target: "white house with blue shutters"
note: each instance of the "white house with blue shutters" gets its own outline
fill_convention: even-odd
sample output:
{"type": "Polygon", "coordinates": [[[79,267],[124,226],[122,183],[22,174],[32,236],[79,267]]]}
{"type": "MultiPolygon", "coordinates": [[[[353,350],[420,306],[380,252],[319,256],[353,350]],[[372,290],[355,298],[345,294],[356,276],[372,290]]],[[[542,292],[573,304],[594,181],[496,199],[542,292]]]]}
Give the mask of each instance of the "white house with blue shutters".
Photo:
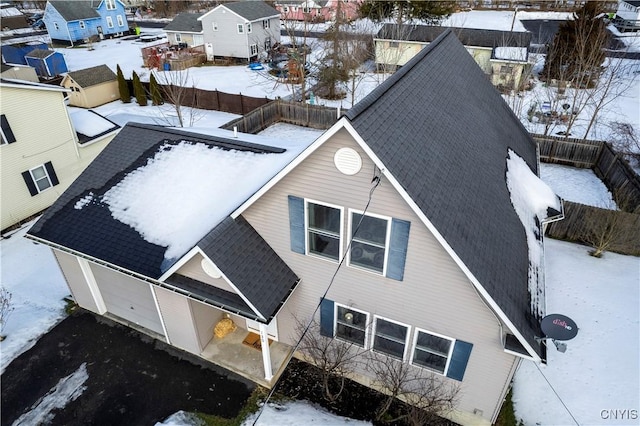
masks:
{"type": "Polygon", "coordinates": [[[43,18],[46,28],[52,40],[73,44],[96,36],[103,38],[121,36],[129,32],[125,6],[121,0],[80,0],[76,1],[62,0],[49,0],[46,5],[43,18]]]}
{"type": "MultiPolygon", "coordinates": [[[[546,349],[539,323],[545,312],[542,223],[562,208],[556,203],[542,213],[526,210],[526,194],[517,194],[510,169],[515,157],[522,164],[521,174],[539,180],[536,145],[452,31],[445,32],[348,112],[317,140],[302,146],[218,129],[207,135],[130,122],[29,231],[27,237],[51,247],[76,302],[85,309],[123,323],[269,387],[275,384],[300,336],[299,322],[318,321],[318,333],[392,362],[400,363],[460,389],[455,410],[446,416],[463,425],[489,425],[495,421],[520,361],[546,362],[546,349]]],[[[366,368],[355,368],[351,377],[370,386],[375,379],[366,368]]]]}

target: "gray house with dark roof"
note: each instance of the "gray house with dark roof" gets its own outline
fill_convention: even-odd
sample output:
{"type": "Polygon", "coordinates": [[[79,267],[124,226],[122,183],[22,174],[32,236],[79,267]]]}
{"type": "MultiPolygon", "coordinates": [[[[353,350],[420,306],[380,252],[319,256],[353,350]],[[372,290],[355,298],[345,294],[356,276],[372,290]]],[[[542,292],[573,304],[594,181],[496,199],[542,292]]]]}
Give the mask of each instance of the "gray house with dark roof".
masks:
{"type": "MultiPolygon", "coordinates": [[[[86,309],[126,321],[171,344],[236,371],[268,387],[274,384],[299,336],[299,321],[317,320],[319,334],[379,355],[385,362],[405,362],[410,368],[460,389],[456,408],[446,416],[462,425],[493,424],[521,360],[546,361],[539,321],[545,315],[542,228],[550,210],[529,207],[527,185],[539,181],[536,144],[451,31],[446,31],[360,102],[317,140],[298,150],[246,134],[236,138],[222,131],[210,136],[130,123],[29,231],[28,237],[52,247],[76,301],[86,309]],[[260,352],[244,344],[253,333],[261,340],[260,352]],[[206,191],[193,199],[173,197],[197,194],[203,187],[206,191]]],[[[370,369],[356,367],[350,376],[366,385],[374,384],[370,369]]],[[[551,193],[547,206],[561,212],[561,202],[551,193]]]]}
{"type": "Polygon", "coordinates": [[[204,35],[205,49],[208,60],[219,59],[230,59],[248,62],[256,59],[261,55],[265,55],[276,43],[280,43],[280,14],[276,9],[261,1],[242,1],[221,4],[198,18],[201,23],[204,35]]]}
{"type": "MultiPolygon", "coordinates": [[[[531,32],[521,32],[451,27],[451,29],[465,46],[474,59],[496,87],[507,89],[516,89],[526,82],[532,65],[529,60],[528,51],[532,36],[531,32]]],[[[376,63],[378,69],[394,70],[404,65],[409,60],[450,27],[418,25],[408,25],[384,24],[374,38],[376,63]]]]}
{"type": "Polygon", "coordinates": [[[71,90],[69,97],[69,105],[87,108],[91,108],[111,102],[119,98],[119,92],[116,74],[106,65],[99,65],[93,67],[81,70],[69,72],[64,76],[60,85],[71,90]]]}

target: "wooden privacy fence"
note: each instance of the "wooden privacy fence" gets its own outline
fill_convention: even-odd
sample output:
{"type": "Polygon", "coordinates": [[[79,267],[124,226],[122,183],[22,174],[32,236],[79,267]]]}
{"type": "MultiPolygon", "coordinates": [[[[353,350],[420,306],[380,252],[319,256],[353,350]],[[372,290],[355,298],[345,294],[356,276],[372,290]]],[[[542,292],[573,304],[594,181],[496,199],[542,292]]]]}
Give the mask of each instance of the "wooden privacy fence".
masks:
{"type": "Polygon", "coordinates": [[[344,111],[337,108],[326,107],[296,102],[285,101],[281,99],[277,99],[254,110],[242,117],[225,124],[222,128],[228,130],[233,130],[235,127],[239,132],[256,134],[273,124],[279,122],[283,122],[295,125],[325,130],[329,128],[338,120],[339,116],[344,111]]]}
{"type": "Polygon", "coordinates": [[[640,214],[629,213],[623,211],[609,210],[567,201],[564,201],[564,207],[565,219],[548,224],[545,234],[553,238],[577,242],[591,245],[598,240],[604,242],[610,241],[610,246],[605,250],[628,255],[640,256],[640,214]]]}
{"type": "Polygon", "coordinates": [[[540,158],[543,162],[561,164],[584,168],[591,168],[602,181],[611,193],[619,208],[628,212],[633,212],[640,209],[640,178],[621,155],[616,152],[609,143],[603,141],[587,140],[532,134],[533,139],[538,143],[540,150],[540,158]]]}

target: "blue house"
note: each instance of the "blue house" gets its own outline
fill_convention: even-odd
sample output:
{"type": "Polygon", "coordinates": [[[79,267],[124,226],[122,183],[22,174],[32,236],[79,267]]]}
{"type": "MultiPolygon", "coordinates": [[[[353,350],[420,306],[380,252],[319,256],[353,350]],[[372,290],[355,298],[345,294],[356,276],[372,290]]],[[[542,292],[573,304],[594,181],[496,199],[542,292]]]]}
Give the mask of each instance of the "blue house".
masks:
{"type": "Polygon", "coordinates": [[[119,0],[80,0],[76,1],[60,0],[49,0],[46,5],[43,20],[52,40],[72,44],[96,36],[102,38],[120,36],[128,33],[128,25],[126,17],[124,4],[119,0]]]}
{"type": "Polygon", "coordinates": [[[46,49],[36,49],[25,55],[26,63],[35,69],[38,76],[48,78],[57,76],[68,71],[64,57],[61,53],[46,49]]]}
{"type": "Polygon", "coordinates": [[[47,44],[42,42],[29,42],[27,43],[22,43],[10,45],[3,45],[1,50],[3,62],[10,64],[27,65],[27,62],[24,56],[36,49],[48,49],[47,44]]]}

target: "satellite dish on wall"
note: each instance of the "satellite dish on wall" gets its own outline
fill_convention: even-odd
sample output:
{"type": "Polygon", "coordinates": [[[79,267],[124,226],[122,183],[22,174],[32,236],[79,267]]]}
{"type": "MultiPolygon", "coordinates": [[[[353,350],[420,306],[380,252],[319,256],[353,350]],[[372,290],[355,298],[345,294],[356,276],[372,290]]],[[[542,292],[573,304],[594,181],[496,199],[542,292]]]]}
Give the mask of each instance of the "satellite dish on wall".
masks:
{"type": "Polygon", "coordinates": [[[545,336],[554,340],[559,340],[564,341],[573,339],[578,334],[578,328],[575,322],[569,317],[559,314],[551,314],[544,317],[541,321],[541,329],[545,335],[545,336]]]}

